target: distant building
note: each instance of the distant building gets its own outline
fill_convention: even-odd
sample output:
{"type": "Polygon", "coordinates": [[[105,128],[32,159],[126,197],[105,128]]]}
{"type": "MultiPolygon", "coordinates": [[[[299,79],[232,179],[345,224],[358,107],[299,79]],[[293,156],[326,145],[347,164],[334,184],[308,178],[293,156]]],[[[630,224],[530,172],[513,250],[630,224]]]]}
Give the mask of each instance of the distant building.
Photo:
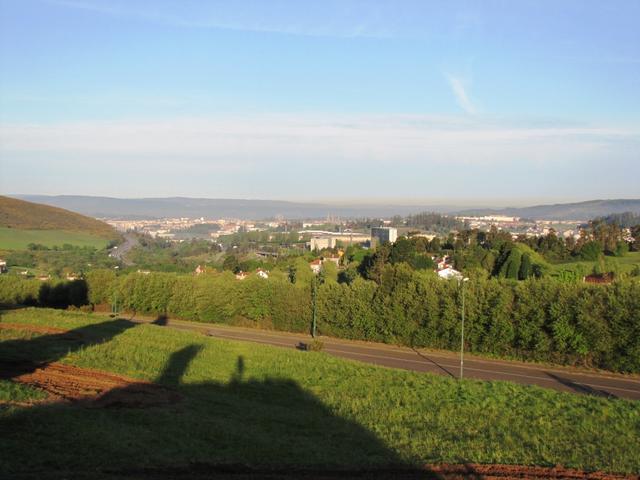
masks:
{"type": "Polygon", "coordinates": [[[372,227],[371,230],[371,239],[372,243],[376,242],[380,244],[385,242],[394,243],[397,239],[397,229],[392,227],[372,227]]]}
{"type": "Polygon", "coordinates": [[[438,271],[442,270],[449,267],[450,265],[450,258],[449,256],[445,256],[441,258],[439,258],[433,257],[434,262],[436,263],[436,267],[438,271]]]}
{"type": "Polygon", "coordinates": [[[332,256],[324,257],[324,261],[330,261],[334,263],[335,263],[336,266],[339,266],[341,255],[330,255],[332,256]]]}
{"type": "Polygon", "coordinates": [[[320,273],[322,266],[322,260],[320,259],[316,259],[312,261],[311,261],[309,265],[313,273],[316,274],[320,273]]]}
{"type": "Polygon", "coordinates": [[[452,279],[461,280],[463,277],[462,273],[456,270],[451,267],[447,267],[437,272],[439,277],[447,280],[452,279]]]}
{"type": "Polygon", "coordinates": [[[330,236],[313,236],[307,244],[310,250],[320,250],[332,248],[335,248],[337,243],[337,238],[330,236]]]}

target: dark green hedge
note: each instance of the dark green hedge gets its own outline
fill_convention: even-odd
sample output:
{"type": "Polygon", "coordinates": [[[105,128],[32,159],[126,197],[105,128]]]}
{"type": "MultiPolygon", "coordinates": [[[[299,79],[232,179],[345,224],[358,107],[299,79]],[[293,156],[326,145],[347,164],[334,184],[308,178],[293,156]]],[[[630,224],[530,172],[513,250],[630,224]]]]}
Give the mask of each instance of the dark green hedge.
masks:
{"type": "MultiPolygon", "coordinates": [[[[466,313],[465,348],[469,351],[516,358],[567,364],[578,364],[625,372],[640,372],[640,280],[624,279],[609,285],[591,285],[561,282],[554,279],[531,279],[519,282],[502,279],[475,278],[464,285],[466,313]]],[[[166,273],[130,274],[118,277],[107,271],[94,271],[87,275],[88,298],[93,304],[117,302],[121,308],[147,314],[166,314],[198,321],[249,325],[288,331],[309,332],[312,314],[311,285],[306,282],[290,283],[285,275],[274,275],[267,280],[252,276],[239,282],[229,273],[197,276],[166,273]]],[[[318,287],[317,304],[318,329],[321,334],[339,337],[454,350],[459,348],[463,288],[456,282],[440,280],[430,272],[415,271],[403,264],[385,266],[379,283],[358,278],[350,284],[328,281],[318,287]]],[[[23,303],[26,298],[38,298],[37,291],[41,286],[31,281],[6,277],[0,280],[0,300],[4,303],[23,303]]]]}

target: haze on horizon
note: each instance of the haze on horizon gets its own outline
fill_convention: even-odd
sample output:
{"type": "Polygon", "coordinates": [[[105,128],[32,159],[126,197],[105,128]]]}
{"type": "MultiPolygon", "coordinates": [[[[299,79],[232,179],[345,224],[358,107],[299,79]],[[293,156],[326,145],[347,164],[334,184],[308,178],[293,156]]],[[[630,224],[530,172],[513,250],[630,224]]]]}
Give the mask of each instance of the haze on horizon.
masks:
{"type": "Polygon", "coordinates": [[[501,206],[595,199],[640,197],[640,16],[640,3],[632,1],[457,2],[455,6],[419,1],[236,2],[196,1],[0,0],[0,193],[98,195],[133,198],[179,196],[215,198],[251,198],[310,201],[426,203],[501,206]]]}

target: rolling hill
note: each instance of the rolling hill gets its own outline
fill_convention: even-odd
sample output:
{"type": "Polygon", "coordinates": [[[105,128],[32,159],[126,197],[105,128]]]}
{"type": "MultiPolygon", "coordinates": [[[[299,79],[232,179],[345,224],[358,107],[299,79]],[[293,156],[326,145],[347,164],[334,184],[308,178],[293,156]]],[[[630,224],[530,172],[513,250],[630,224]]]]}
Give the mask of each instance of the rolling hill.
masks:
{"type": "Polygon", "coordinates": [[[233,218],[259,220],[279,216],[290,219],[315,218],[325,218],[329,215],[351,218],[356,217],[389,217],[397,214],[404,215],[428,211],[444,213],[461,208],[452,206],[400,205],[366,204],[360,205],[309,203],[270,200],[193,198],[183,197],[149,198],[121,198],[67,195],[54,196],[34,195],[18,195],[14,197],[63,208],[93,217],[138,219],[143,218],[188,217],[223,218],[233,218]]]}
{"type": "Polygon", "coordinates": [[[518,208],[490,209],[469,209],[456,212],[457,215],[470,216],[499,215],[514,216],[538,220],[586,220],[615,213],[622,213],[627,212],[640,213],[640,199],[613,199],[611,200],[595,200],[573,203],[542,205],[518,208]]]}
{"type": "Polygon", "coordinates": [[[87,245],[96,246],[103,246],[119,237],[116,231],[106,223],[72,212],[63,209],[2,196],[0,196],[0,248],[11,249],[23,248],[30,243],[38,243],[49,246],[68,244],[83,246],[87,245]]]}
{"type": "Polygon", "coordinates": [[[176,197],[154,198],[122,198],[68,195],[53,196],[39,195],[14,195],[14,197],[30,201],[58,207],[94,217],[131,219],[174,217],[235,218],[258,220],[280,216],[290,219],[313,218],[325,218],[328,214],[345,218],[364,217],[390,217],[394,215],[406,215],[424,212],[434,212],[451,215],[479,216],[484,215],[504,215],[535,219],[562,220],[585,220],[614,213],[632,212],[640,213],[640,199],[595,200],[582,202],[531,206],[527,207],[489,208],[482,207],[469,209],[453,205],[439,205],[349,204],[331,204],[249,199],[223,199],[176,197]]]}

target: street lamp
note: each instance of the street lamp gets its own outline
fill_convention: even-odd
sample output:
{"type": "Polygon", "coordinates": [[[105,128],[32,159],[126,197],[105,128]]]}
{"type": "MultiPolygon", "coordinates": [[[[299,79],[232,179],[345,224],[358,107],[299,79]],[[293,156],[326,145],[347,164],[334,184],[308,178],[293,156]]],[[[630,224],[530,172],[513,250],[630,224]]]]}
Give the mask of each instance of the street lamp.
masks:
{"type": "Polygon", "coordinates": [[[465,290],[464,286],[467,281],[469,281],[468,277],[458,278],[458,283],[462,282],[462,294],[461,331],[460,359],[460,374],[459,378],[461,379],[463,378],[464,358],[464,336],[465,314],[465,290]]]}
{"type": "Polygon", "coordinates": [[[314,276],[312,279],[312,328],[311,335],[312,333],[312,338],[316,339],[317,319],[316,303],[317,293],[317,278],[314,276]]]}

